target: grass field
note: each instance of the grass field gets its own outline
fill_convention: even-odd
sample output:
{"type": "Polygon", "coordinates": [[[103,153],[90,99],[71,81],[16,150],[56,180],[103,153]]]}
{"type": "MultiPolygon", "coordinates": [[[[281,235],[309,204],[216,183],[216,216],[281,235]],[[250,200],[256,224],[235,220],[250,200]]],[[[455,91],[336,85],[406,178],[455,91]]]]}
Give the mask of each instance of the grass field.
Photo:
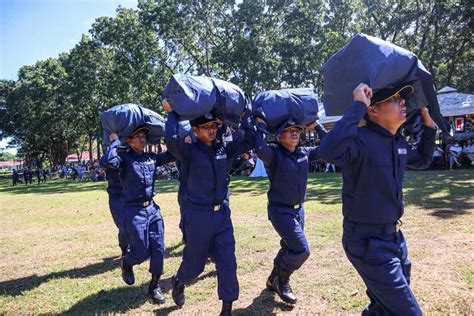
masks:
{"type": "MultiPolygon", "coordinates": [[[[166,292],[167,302],[163,305],[153,305],[147,300],[148,262],[135,268],[137,283],[133,286],[125,286],[120,276],[116,230],[109,213],[104,183],[79,183],[68,180],[54,180],[42,185],[12,187],[9,180],[4,179],[0,181],[0,213],[1,219],[0,242],[0,314],[102,314],[106,313],[157,314],[218,314],[221,302],[217,300],[215,267],[210,263],[196,283],[186,289],[186,305],[180,309],[176,308],[171,300],[170,279],[179,266],[183,248],[178,227],[179,215],[176,199],[177,182],[173,181],[159,181],[156,186],[158,193],[155,199],[161,207],[165,223],[166,252],[165,267],[162,284],[166,292]]],[[[240,298],[234,305],[235,315],[290,314],[358,314],[368,302],[363,283],[344,255],[341,244],[341,204],[340,195],[341,179],[339,174],[317,174],[309,179],[305,230],[313,252],[307,262],[292,278],[292,286],[300,301],[293,307],[283,304],[274,294],[264,289],[265,281],[270,271],[279,240],[266,216],[266,179],[234,178],[231,185],[231,205],[236,241],[240,298]]],[[[412,287],[425,314],[474,314],[474,170],[407,172],[405,182],[405,214],[402,228],[406,237],[412,262],[412,287]]]]}

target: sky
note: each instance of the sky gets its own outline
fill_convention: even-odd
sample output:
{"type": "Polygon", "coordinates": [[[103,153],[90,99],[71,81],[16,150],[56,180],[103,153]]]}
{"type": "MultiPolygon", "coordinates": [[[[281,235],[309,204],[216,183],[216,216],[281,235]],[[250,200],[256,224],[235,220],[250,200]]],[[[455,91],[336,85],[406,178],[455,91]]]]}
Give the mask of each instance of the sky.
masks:
{"type": "MultiPolygon", "coordinates": [[[[138,1],[134,0],[0,0],[0,79],[16,80],[18,69],[25,65],[33,65],[39,60],[43,60],[52,57],[56,58],[60,53],[69,51],[79,42],[83,33],[87,34],[96,18],[102,16],[115,16],[116,10],[119,5],[126,8],[136,8],[138,1]]],[[[0,150],[5,149],[6,140],[0,140],[0,150]]],[[[15,153],[14,148],[7,151],[15,153]]]]}

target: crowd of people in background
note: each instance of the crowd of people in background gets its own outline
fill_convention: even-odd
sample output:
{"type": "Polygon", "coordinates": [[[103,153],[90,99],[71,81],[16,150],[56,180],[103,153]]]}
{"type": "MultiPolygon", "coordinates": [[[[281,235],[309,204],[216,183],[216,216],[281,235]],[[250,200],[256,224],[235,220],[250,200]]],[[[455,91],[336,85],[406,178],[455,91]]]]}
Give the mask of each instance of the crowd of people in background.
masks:
{"type": "MultiPolygon", "coordinates": [[[[13,186],[20,184],[28,185],[45,183],[48,177],[53,178],[57,176],[61,179],[70,179],[81,182],[88,181],[105,181],[106,177],[104,171],[99,165],[99,161],[95,160],[80,163],[76,162],[50,168],[40,168],[32,169],[27,167],[20,169],[12,169],[12,182],[13,186]]],[[[437,145],[433,154],[433,160],[430,167],[431,170],[453,169],[474,166],[474,145],[472,139],[463,141],[458,141],[442,145],[437,145]]],[[[231,169],[231,176],[249,176],[252,172],[256,165],[258,156],[253,149],[238,157],[234,162],[231,169]]],[[[169,180],[178,179],[179,172],[175,162],[172,162],[159,167],[157,171],[157,179],[162,180],[169,180]]],[[[340,172],[339,168],[332,164],[321,160],[311,161],[309,173],[315,173],[322,172],[326,173],[330,172],[340,172]]],[[[304,146],[314,146],[319,145],[319,139],[303,141],[304,146]]]]}
{"type": "Polygon", "coordinates": [[[474,165],[474,146],[471,139],[467,139],[469,140],[452,142],[445,145],[437,145],[433,154],[433,160],[430,169],[437,170],[445,169],[449,168],[451,170],[458,168],[468,167],[474,165]]]}

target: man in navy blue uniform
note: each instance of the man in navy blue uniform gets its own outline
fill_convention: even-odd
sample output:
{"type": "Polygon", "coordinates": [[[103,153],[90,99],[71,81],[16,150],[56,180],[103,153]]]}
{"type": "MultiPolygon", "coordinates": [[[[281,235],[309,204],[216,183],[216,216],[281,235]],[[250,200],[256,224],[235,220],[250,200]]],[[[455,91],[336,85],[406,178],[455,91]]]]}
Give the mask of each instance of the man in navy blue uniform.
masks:
{"type": "MultiPolygon", "coordinates": [[[[111,213],[114,222],[119,231],[118,234],[118,238],[119,246],[121,250],[121,255],[122,257],[126,255],[128,250],[128,244],[129,244],[124,224],[124,211],[122,197],[122,185],[120,181],[120,174],[119,169],[109,168],[106,167],[106,161],[107,157],[104,155],[100,160],[100,166],[105,168],[106,178],[107,184],[107,191],[109,199],[109,209],[111,213]]],[[[119,148],[123,151],[128,149],[124,147],[120,148],[120,147],[116,150],[120,152],[119,148]]]]}
{"type": "Polygon", "coordinates": [[[19,175],[17,171],[15,170],[17,169],[13,169],[12,174],[12,182],[13,186],[17,186],[16,185],[19,180],[19,175]]]}
{"type": "Polygon", "coordinates": [[[152,276],[148,292],[153,302],[160,304],[166,301],[159,285],[159,280],[163,272],[164,248],[164,226],[159,206],[153,200],[157,166],[176,160],[174,156],[168,152],[158,154],[150,152],[144,152],[147,142],[147,135],[150,130],[146,127],[139,127],[128,137],[129,150],[118,154],[117,149],[120,145],[120,141],[115,133],[110,134],[111,143],[105,151],[105,167],[120,170],[120,179],[123,189],[122,193],[124,217],[124,225],[129,243],[129,252],[121,259],[122,277],[126,284],[131,285],[135,282],[133,266],[141,263],[150,257],[150,266],[149,270],[152,276]]]}
{"type": "Polygon", "coordinates": [[[229,180],[227,174],[229,166],[229,159],[238,153],[242,153],[252,147],[252,142],[247,138],[224,145],[216,140],[217,130],[220,123],[209,113],[190,122],[198,141],[187,145],[178,135],[178,115],[169,108],[165,107],[169,112],[166,124],[166,141],[168,149],[181,161],[181,172],[188,173],[183,175],[187,180],[187,184],[184,188],[185,191],[180,203],[183,209],[184,225],[186,240],[182,261],[178,271],[172,278],[172,292],[173,300],[178,306],[182,306],[185,302],[184,288],[194,280],[204,269],[208,257],[212,256],[215,260],[218,282],[218,298],[223,301],[221,315],[230,315],[232,307],[232,302],[238,299],[239,289],[236,272],[237,268],[235,253],[235,242],[228,201],[227,197],[229,180]]]}
{"type": "MultiPolygon", "coordinates": [[[[273,226],[281,238],[280,243],[280,249],[274,260],[274,266],[265,286],[270,290],[274,290],[284,302],[295,304],[297,300],[289,283],[290,275],[301,267],[310,255],[309,245],[304,232],[304,204],[310,161],[319,160],[318,147],[299,147],[300,135],[304,128],[291,122],[285,124],[277,135],[278,145],[272,147],[267,144],[266,137],[267,133],[265,121],[257,116],[256,151],[257,155],[264,162],[270,182],[268,194],[268,216],[273,226]]],[[[320,139],[324,138],[326,131],[316,122],[309,127],[315,127],[320,139]]]]}
{"type": "Polygon", "coordinates": [[[431,162],[436,131],[436,125],[425,108],[420,109],[425,126],[421,141],[414,150],[400,133],[400,127],[406,120],[406,102],[413,89],[411,85],[385,88],[379,91],[374,95],[370,87],[361,83],[353,92],[354,101],[343,117],[326,136],[319,148],[322,159],[341,166],[343,178],[342,198],[343,202],[343,237],[342,241],[347,257],[365,282],[370,303],[362,315],[421,315],[421,310],[409,285],[411,264],[407,256],[407,248],[404,237],[400,229],[400,220],[404,211],[402,193],[404,172],[407,166],[414,169],[427,168],[431,162]],[[359,123],[365,117],[366,127],[358,127],[359,123]]]}

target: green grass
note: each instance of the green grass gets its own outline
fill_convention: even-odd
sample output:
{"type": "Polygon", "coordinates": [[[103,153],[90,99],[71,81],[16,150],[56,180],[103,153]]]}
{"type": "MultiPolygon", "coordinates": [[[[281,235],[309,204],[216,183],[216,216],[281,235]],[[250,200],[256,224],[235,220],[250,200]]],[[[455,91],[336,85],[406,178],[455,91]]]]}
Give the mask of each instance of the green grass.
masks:
{"type": "MultiPolygon", "coordinates": [[[[0,314],[105,314],[110,313],[203,314],[217,314],[220,307],[216,291],[217,280],[214,266],[210,263],[197,281],[186,289],[186,305],[181,309],[176,308],[171,299],[170,278],[179,266],[183,249],[180,232],[178,228],[179,214],[176,199],[177,181],[159,181],[156,186],[158,194],[155,199],[161,207],[165,222],[165,234],[167,253],[162,284],[167,294],[167,303],[161,306],[150,304],[146,294],[149,278],[147,262],[135,268],[137,282],[134,286],[126,286],[121,280],[118,259],[117,232],[109,213],[105,183],[80,183],[69,180],[53,180],[41,185],[11,187],[10,179],[3,177],[0,181],[0,212],[2,228],[0,232],[0,314]]],[[[308,182],[305,229],[312,252],[308,261],[292,278],[292,286],[301,301],[293,307],[284,304],[273,294],[263,288],[278,248],[279,238],[268,220],[266,212],[268,179],[233,178],[231,185],[231,199],[232,219],[234,223],[240,287],[240,298],[234,305],[236,315],[258,315],[275,313],[314,314],[359,313],[368,302],[363,283],[344,255],[340,242],[341,234],[341,178],[339,174],[319,174],[311,176],[308,182]]],[[[474,285],[474,220],[473,213],[474,191],[474,170],[407,172],[405,182],[405,210],[403,230],[407,240],[413,265],[412,286],[424,312],[428,314],[473,314],[472,292],[474,285]]]]}

